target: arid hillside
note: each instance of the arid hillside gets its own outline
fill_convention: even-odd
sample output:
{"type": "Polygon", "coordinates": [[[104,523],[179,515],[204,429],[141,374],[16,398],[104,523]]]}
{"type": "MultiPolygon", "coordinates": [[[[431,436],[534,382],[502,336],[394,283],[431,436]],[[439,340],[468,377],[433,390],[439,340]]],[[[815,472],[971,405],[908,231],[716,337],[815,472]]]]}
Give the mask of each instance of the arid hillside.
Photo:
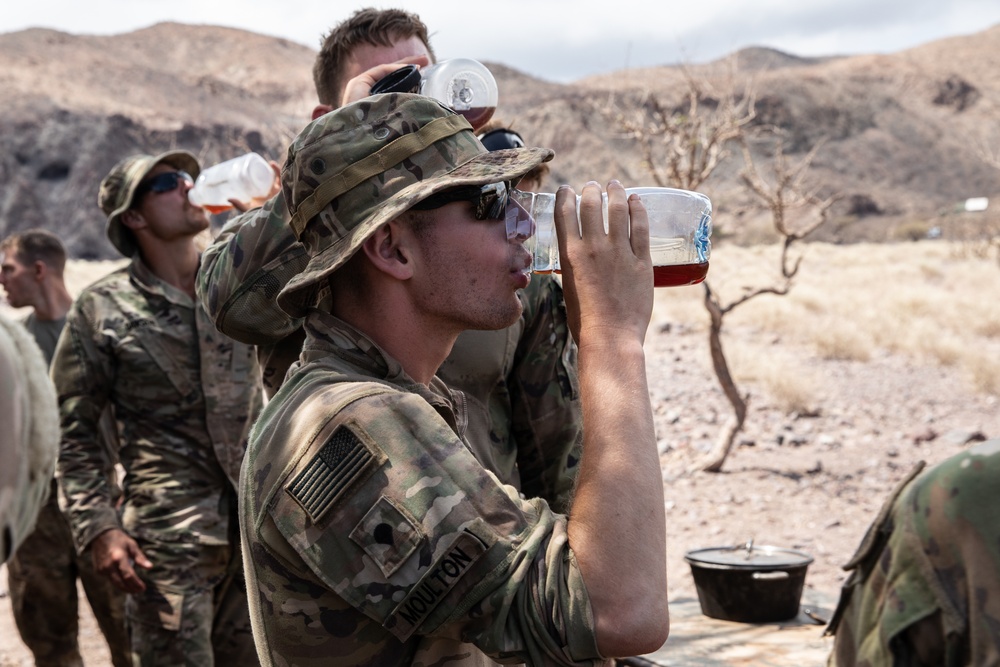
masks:
{"type": "MultiPolygon", "coordinates": [[[[502,89],[498,117],[513,123],[531,142],[557,150],[550,185],[616,178],[635,184],[653,183],[636,147],[604,113],[610,109],[645,109],[652,94],[665,106],[681,111],[687,76],[702,83],[707,104],[750,91],[756,101],[755,128],[778,128],[786,154],[796,160],[822,141],[808,184],[824,196],[840,194],[833,219],[817,238],[835,241],[895,239],[932,226],[973,235],[993,218],[954,214],[957,204],[971,197],[1000,197],[1000,169],[988,165],[981,154],[998,154],[1000,137],[995,121],[1000,111],[1000,30],[1000,25],[977,34],[940,41],[891,55],[806,59],[765,49],[746,49],[714,63],[630,70],[562,85],[533,78],[496,63],[490,63],[502,89]]],[[[289,140],[307,121],[314,102],[311,76],[314,50],[288,41],[227,28],[169,23],[113,37],[79,36],[38,29],[0,35],[0,79],[6,96],[0,119],[0,234],[36,225],[58,230],[77,258],[112,257],[95,203],[98,182],[116,161],[129,154],[184,147],[211,163],[252,149],[280,161],[289,140]]],[[[714,198],[717,224],[740,238],[750,203],[737,178],[742,164],[734,151],[701,189],[714,198]]]]}

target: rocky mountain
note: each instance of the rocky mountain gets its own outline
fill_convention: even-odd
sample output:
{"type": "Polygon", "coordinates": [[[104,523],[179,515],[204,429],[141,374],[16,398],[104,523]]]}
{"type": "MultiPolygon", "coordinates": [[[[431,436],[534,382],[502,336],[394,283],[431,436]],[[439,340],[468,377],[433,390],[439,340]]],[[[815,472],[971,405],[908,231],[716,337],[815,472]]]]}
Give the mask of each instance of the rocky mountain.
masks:
{"type": "MultiPolygon", "coordinates": [[[[510,123],[532,143],[556,149],[550,185],[616,178],[635,184],[653,183],[636,149],[601,109],[642,106],[653,95],[669,108],[682,108],[688,77],[696,77],[714,91],[754,91],[757,114],[754,125],[780,128],[785,155],[797,160],[822,141],[810,174],[810,183],[821,195],[840,195],[824,237],[839,241],[893,238],[893,230],[916,220],[931,226],[968,197],[1000,196],[1000,170],[987,165],[980,153],[1000,151],[1000,25],[976,34],[943,40],[891,55],[805,58],[761,48],[744,49],[714,63],[627,70],[561,85],[537,79],[498,63],[488,63],[498,80],[501,100],[496,116],[510,123]]],[[[0,79],[6,102],[0,113],[0,235],[35,225],[57,230],[76,257],[101,258],[114,255],[103,234],[103,218],[95,203],[99,180],[119,159],[132,153],[187,148],[209,164],[252,149],[280,161],[291,138],[307,122],[315,100],[311,81],[312,49],[288,41],[228,28],[167,23],[116,36],[78,36],[39,28],[0,35],[0,79]]],[[[714,199],[719,226],[736,229],[751,202],[737,180],[741,162],[735,155],[700,188],[714,199]]]]}

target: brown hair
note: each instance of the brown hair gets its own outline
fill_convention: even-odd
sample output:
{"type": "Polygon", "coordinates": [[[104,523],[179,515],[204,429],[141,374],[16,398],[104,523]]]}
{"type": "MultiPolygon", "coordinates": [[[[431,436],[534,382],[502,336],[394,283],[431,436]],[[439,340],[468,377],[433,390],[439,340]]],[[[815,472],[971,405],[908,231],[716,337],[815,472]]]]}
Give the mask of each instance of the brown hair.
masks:
{"type": "Polygon", "coordinates": [[[47,231],[39,229],[32,229],[11,235],[0,243],[0,251],[12,253],[19,263],[26,265],[31,265],[38,261],[43,261],[54,273],[61,274],[65,267],[67,255],[64,246],[57,236],[47,231]]]}
{"type": "Polygon", "coordinates": [[[336,107],[340,105],[340,94],[347,82],[343,80],[344,63],[353,49],[362,44],[377,46],[391,46],[393,41],[417,37],[424,43],[433,63],[436,58],[429,42],[427,27],[416,14],[396,9],[379,10],[370,7],[359,10],[336,26],[324,37],[313,67],[313,77],[319,103],[336,107]]]}

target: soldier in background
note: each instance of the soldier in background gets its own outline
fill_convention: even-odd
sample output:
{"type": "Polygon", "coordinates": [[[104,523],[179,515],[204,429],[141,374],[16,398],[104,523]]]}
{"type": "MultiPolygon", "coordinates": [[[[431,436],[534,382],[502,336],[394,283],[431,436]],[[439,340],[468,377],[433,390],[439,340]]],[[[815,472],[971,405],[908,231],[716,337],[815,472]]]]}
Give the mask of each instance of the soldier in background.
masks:
{"type": "Polygon", "coordinates": [[[206,212],[188,201],[187,195],[200,168],[192,154],[176,150],[157,156],[137,155],[119,161],[101,183],[98,203],[107,217],[107,238],[131,263],[84,289],[71,309],[53,361],[52,376],[59,393],[62,439],[57,476],[78,549],[92,548],[95,568],[128,594],[125,611],[135,665],[250,665],[256,662],[247,607],[236,516],[236,486],[250,426],[261,402],[253,349],[219,335],[194,296],[194,282],[200,257],[195,238],[210,225],[206,212]],[[112,405],[121,430],[120,459],[126,473],[124,497],[120,512],[110,502],[100,467],[100,447],[96,439],[98,419],[106,406],[112,405]]]}
{"type": "Polygon", "coordinates": [[[67,259],[65,249],[57,236],[44,230],[34,229],[8,236],[0,244],[0,285],[4,288],[8,304],[15,308],[30,307],[32,310],[23,321],[24,326],[32,335],[45,356],[46,363],[50,363],[67,314],[73,301],[64,283],[64,272],[67,259]]]}
{"type": "Polygon", "coordinates": [[[588,421],[580,477],[568,517],[502,483],[465,443],[466,403],[434,375],[463,329],[501,329],[517,319],[523,307],[517,293],[528,284],[530,256],[522,244],[534,231],[530,216],[509,198],[510,184],[553,154],[542,147],[487,152],[465,119],[425,96],[395,93],[366,98],[315,120],[293,143],[281,177],[293,229],[308,252],[308,265],[277,295],[280,307],[305,320],[306,340],[301,359],[262,414],[247,454],[240,495],[245,557],[258,648],[266,665],[489,665],[493,660],[534,665],[598,665],[608,657],[656,650],[668,632],[663,493],[645,373],[643,342],[652,308],[652,274],[646,217],[640,201],[615,181],[608,186],[609,233],[604,233],[600,187],[592,182],[582,191],[582,228],[577,222],[575,193],[568,187],[559,189],[556,219],[574,339],[580,342],[580,392],[588,421]]]}
{"type": "MultiPolygon", "coordinates": [[[[520,295],[524,315],[509,327],[496,331],[463,331],[439,374],[448,385],[463,391],[469,403],[468,442],[502,481],[518,487],[529,497],[544,497],[557,511],[567,509],[579,461],[582,424],[576,370],[576,347],[569,336],[562,287],[552,277],[537,277],[520,295]]],[[[220,330],[234,338],[258,346],[266,389],[271,394],[281,385],[289,365],[299,357],[303,340],[302,319],[290,317],[275,304],[276,293],[306,265],[306,251],[288,229],[289,212],[281,193],[263,207],[231,220],[204,256],[198,279],[199,294],[220,330]]],[[[435,58],[425,25],[416,15],[396,9],[368,9],[359,10],[329,32],[317,57],[313,73],[319,102],[312,113],[313,120],[348,102],[367,97],[373,84],[405,64],[429,65],[435,58]]]]}
{"type": "MultiPolygon", "coordinates": [[[[95,571],[90,551],[77,554],[68,522],[59,508],[57,485],[53,476],[48,503],[40,511],[35,529],[9,563],[9,584],[13,615],[21,638],[31,651],[37,665],[70,666],[81,663],[78,640],[79,610],[77,579],[81,582],[98,624],[107,641],[115,667],[131,665],[124,619],[124,593],[115,588],[108,579],[95,571]]],[[[22,322],[44,354],[46,365],[50,364],[72,302],[64,281],[66,251],[59,238],[50,232],[35,229],[9,236],[0,243],[0,280],[10,306],[33,308],[22,322]]],[[[114,472],[107,446],[102,448],[104,469],[113,497],[119,493],[113,478],[114,472]]],[[[112,423],[109,413],[101,424],[105,428],[112,423]]]]}
{"type": "Polygon", "coordinates": [[[833,651],[828,659],[830,667],[878,667],[884,665],[916,667],[957,667],[1000,664],[1000,514],[997,510],[1000,495],[1000,439],[991,439],[953,456],[921,474],[922,462],[888,499],[846,569],[852,571],[826,635],[835,634],[833,651]]]}

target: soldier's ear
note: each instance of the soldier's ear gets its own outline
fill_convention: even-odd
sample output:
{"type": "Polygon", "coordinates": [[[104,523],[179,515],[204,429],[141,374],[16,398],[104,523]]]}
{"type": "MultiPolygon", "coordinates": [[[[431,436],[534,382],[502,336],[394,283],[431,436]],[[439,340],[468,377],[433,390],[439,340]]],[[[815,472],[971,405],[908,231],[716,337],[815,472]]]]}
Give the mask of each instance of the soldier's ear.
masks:
{"type": "Polygon", "coordinates": [[[413,265],[406,226],[401,224],[398,220],[392,220],[382,225],[365,241],[360,249],[375,268],[399,280],[406,280],[412,277],[413,265]]]}
{"type": "Polygon", "coordinates": [[[313,109],[311,117],[313,121],[332,111],[333,107],[329,105],[323,104],[319,104],[313,109]]]}
{"type": "Polygon", "coordinates": [[[35,280],[39,282],[44,280],[48,272],[48,267],[44,262],[40,260],[36,260],[33,265],[33,275],[35,280]]]}
{"type": "Polygon", "coordinates": [[[132,230],[136,230],[146,226],[147,224],[145,220],[141,214],[133,209],[129,209],[122,213],[119,219],[123,225],[132,230]]]}

